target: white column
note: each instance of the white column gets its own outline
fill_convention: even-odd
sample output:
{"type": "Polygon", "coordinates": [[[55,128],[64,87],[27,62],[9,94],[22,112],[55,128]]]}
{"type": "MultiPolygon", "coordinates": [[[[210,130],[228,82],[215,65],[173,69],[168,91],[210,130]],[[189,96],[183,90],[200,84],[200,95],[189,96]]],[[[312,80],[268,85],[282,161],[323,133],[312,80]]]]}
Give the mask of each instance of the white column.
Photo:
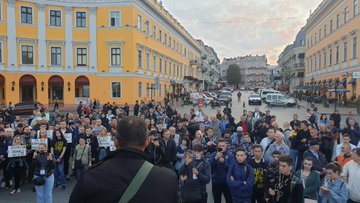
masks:
{"type": "Polygon", "coordinates": [[[45,8],[46,8],[45,4],[38,4],[38,70],[42,71],[46,71],[47,69],[47,60],[46,49],[47,51],[46,42],[46,31],[45,18],[46,20],[45,8]]]}
{"type": "Polygon", "coordinates": [[[91,9],[90,7],[90,19],[89,23],[90,31],[90,56],[89,54],[90,59],[90,63],[89,70],[93,71],[97,70],[97,35],[96,30],[97,32],[96,25],[96,7],[92,7],[91,9]]]}
{"type": "Polygon", "coordinates": [[[65,70],[74,70],[73,64],[73,35],[72,16],[72,7],[65,7],[65,11],[66,15],[65,20],[65,54],[66,52],[65,59],[65,70]]]}
{"type": "Polygon", "coordinates": [[[14,0],[8,0],[6,1],[7,5],[7,27],[8,47],[8,68],[12,69],[13,68],[17,68],[17,53],[16,30],[15,11],[15,5],[16,1],[14,0]]]}

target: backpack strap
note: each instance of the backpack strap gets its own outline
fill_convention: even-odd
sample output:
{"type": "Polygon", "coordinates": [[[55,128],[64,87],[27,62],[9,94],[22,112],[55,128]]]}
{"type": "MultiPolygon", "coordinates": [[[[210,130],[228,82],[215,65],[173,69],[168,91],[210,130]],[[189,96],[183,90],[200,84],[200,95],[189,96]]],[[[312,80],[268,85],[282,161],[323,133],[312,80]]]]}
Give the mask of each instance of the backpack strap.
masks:
{"type": "Polygon", "coordinates": [[[146,161],[145,161],[125,191],[119,201],[119,203],[127,203],[135,196],[142,185],[149,174],[153,166],[152,164],[146,161]]]}

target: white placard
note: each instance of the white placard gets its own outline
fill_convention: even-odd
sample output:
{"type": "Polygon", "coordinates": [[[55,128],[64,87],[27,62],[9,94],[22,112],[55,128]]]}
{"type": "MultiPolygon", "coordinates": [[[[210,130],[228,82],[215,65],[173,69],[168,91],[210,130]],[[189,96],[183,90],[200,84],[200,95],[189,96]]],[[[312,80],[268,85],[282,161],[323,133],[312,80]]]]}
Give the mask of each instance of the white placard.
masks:
{"type": "Polygon", "coordinates": [[[360,79],[360,72],[353,72],[352,74],[352,78],[355,79],[360,79]]]}
{"type": "Polygon", "coordinates": [[[109,147],[111,146],[111,136],[107,136],[103,137],[97,137],[99,145],[99,147],[106,147],[104,148],[109,147]]]}
{"type": "Polygon", "coordinates": [[[72,133],[65,133],[65,135],[64,136],[67,141],[68,145],[70,143],[72,143],[72,133]]]}
{"type": "Polygon", "coordinates": [[[17,145],[15,146],[9,146],[8,149],[8,156],[9,158],[14,157],[22,157],[26,156],[26,145],[17,145]]]}
{"type": "Polygon", "coordinates": [[[47,141],[49,140],[45,139],[31,139],[31,149],[34,150],[38,150],[39,145],[42,144],[46,144],[46,146],[48,146],[48,142],[47,141]]]}
{"type": "Polygon", "coordinates": [[[114,141],[111,141],[110,144],[110,151],[115,151],[116,149],[115,144],[114,146],[114,141]]]}

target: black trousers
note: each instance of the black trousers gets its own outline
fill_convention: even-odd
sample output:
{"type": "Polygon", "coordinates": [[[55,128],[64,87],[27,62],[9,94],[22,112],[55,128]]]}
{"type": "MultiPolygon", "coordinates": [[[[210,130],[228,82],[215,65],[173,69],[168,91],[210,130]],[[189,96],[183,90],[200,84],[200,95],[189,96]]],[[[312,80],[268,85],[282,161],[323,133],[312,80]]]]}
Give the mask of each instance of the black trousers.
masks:
{"type": "Polygon", "coordinates": [[[64,173],[66,177],[69,173],[70,159],[71,153],[71,149],[72,149],[71,145],[67,145],[66,148],[65,153],[63,159],[64,157],[64,173]]]}
{"type": "Polygon", "coordinates": [[[253,189],[252,202],[253,203],[266,203],[266,200],[264,198],[264,190],[259,190],[255,189],[254,191],[253,189]]]}
{"type": "Polygon", "coordinates": [[[222,184],[212,183],[212,190],[214,201],[214,203],[221,203],[222,194],[224,195],[226,203],[231,203],[232,201],[231,195],[229,187],[225,184],[222,184]]]}
{"type": "Polygon", "coordinates": [[[6,185],[7,186],[11,185],[10,184],[11,174],[9,171],[8,169],[7,171],[7,166],[9,162],[8,159],[3,160],[5,161],[0,162],[0,170],[2,170],[3,174],[3,178],[6,185]]]}

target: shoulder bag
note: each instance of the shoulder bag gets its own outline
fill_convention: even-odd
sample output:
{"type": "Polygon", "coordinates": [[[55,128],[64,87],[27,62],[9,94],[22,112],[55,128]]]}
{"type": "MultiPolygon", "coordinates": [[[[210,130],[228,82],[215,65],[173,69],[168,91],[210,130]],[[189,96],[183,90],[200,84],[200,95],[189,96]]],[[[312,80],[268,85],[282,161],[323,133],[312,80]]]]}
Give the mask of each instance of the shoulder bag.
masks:
{"type": "Polygon", "coordinates": [[[82,163],[82,159],[84,152],[86,148],[86,145],[85,145],[80,158],[81,159],[77,160],[75,158],[74,167],[76,169],[84,169],[85,168],[83,164],[82,163]]]}
{"type": "Polygon", "coordinates": [[[149,174],[153,166],[152,164],[146,161],[145,161],[125,191],[119,201],[119,203],[127,203],[135,196],[142,185],[149,174]]]}

